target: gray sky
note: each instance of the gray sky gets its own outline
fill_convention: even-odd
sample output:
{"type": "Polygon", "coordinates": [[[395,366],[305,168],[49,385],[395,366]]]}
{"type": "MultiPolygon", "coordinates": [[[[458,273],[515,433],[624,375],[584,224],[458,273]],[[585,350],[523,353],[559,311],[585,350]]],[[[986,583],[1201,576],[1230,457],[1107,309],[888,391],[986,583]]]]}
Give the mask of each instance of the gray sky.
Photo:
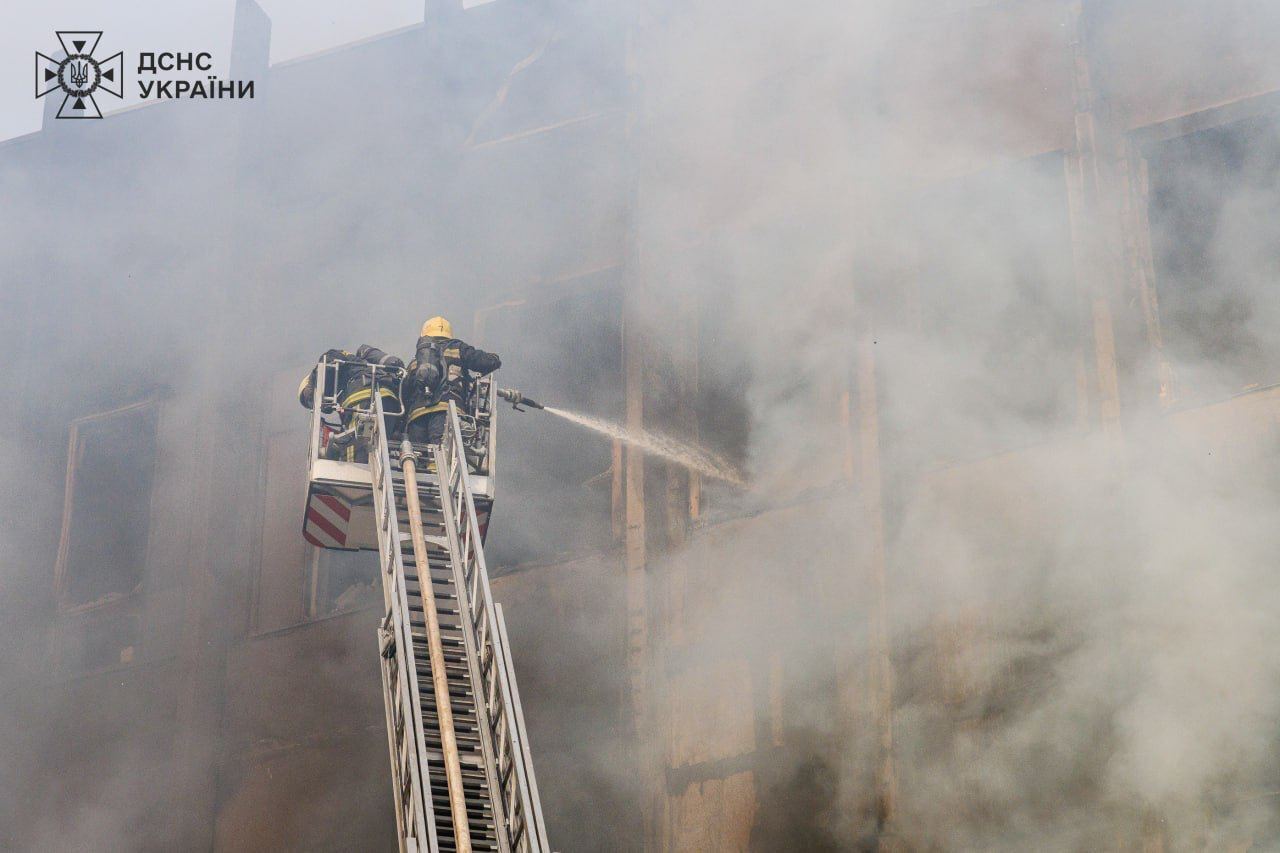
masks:
{"type": "MultiPolygon", "coordinates": [[[[125,53],[126,98],[122,101],[105,94],[97,99],[106,114],[137,102],[137,60],[141,51],[206,51],[213,54],[217,76],[227,78],[235,0],[132,0],[128,3],[104,4],[98,0],[18,0],[6,9],[5,26],[0,28],[0,140],[40,130],[43,104],[34,99],[33,70],[35,50],[52,55],[59,49],[54,30],[101,30],[105,33],[95,56],[108,56],[122,49],[125,53]]],[[[271,58],[272,64],[422,21],[423,0],[362,0],[357,4],[335,0],[258,0],[273,20],[271,58]]]]}

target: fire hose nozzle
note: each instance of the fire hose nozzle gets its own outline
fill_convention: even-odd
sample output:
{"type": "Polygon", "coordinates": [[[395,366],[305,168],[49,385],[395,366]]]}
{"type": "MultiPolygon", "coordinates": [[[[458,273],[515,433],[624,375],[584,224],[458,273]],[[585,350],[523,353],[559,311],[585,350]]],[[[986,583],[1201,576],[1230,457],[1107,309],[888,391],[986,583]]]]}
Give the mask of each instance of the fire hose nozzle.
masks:
{"type": "Polygon", "coordinates": [[[520,408],[521,404],[536,409],[544,409],[543,405],[523,395],[520,391],[513,389],[505,389],[499,388],[496,392],[498,396],[512,404],[513,408],[517,411],[525,411],[520,408]]]}

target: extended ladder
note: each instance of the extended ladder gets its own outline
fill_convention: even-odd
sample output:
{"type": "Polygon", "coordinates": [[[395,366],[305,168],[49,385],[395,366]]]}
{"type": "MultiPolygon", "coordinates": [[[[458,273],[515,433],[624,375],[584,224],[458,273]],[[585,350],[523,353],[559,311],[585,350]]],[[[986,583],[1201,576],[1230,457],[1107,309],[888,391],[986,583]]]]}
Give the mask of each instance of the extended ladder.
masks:
{"type": "Polygon", "coordinates": [[[492,601],[458,411],[450,402],[448,427],[440,447],[389,447],[379,396],[375,395],[370,424],[369,466],[385,608],[379,631],[382,677],[401,851],[503,851],[549,853],[501,606],[492,601]]]}

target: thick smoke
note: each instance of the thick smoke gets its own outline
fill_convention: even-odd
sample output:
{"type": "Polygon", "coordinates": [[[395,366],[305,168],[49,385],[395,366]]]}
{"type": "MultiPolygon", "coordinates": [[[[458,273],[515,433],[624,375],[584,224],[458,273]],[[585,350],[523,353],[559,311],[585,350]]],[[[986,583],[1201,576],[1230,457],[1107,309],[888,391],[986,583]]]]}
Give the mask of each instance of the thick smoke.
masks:
{"type": "MultiPolygon", "coordinates": [[[[69,729],[75,689],[38,691],[55,637],[47,572],[57,545],[67,421],[141,393],[164,393],[175,411],[159,450],[185,482],[207,482],[186,434],[226,454],[269,440],[276,413],[261,418],[259,390],[331,346],[369,342],[404,352],[427,314],[454,315],[464,336],[481,334],[472,312],[507,300],[475,342],[501,349],[508,378],[538,399],[617,419],[619,285],[582,276],[543,304],[515,287],[573,269],[602,269],[625,248],[647,335],[660,352],[683,309],[701,313],[702,441],[741,458],[753,484],[746,494],[707,485],[710,512],[734,520],[697,532],[684,552],[654,559],[651,578],[685,583],[679,667],[663,667],[655,707],[695,694],[702,674],[746,657],[779,673],[786,724],[770,723],[773,699],[733,666],[698,734],[777,757],[753,782],[760,801],[740,840],[761,849],[858,849],[892,837],[914,849],[1102,849],[1158,837],[1192,848],[1275,843],[1277,628],[1275,434],[1226,411],[1192,408],[1269,381],[1276,364],[1277,124],[1257,118],[1176,140],[1137,142],[1150,167],[1152,239],[1175,412],[1157,415],[1157,382],[1128,290],[1116,296],[1126,418],[1104,435],[1091,399],[1092,319],[1079,272],[1096,259],[1073,252],[1064,149],[1074,144],[1067,3],[702,3],[622,12],[606,4],[504,6],[503,0],[467,14],[511,16],[478,39],[454,19],[394,53],[365,46],[327,64],[276,69],[260,103],[235,110],[175,103],[109,119],[97,137],[52,128],[39,147],[0,149],[7,205],[0,237],[16,327],[3,330],[27,364],[4,385],[23,403],[0,441],[13,478],[3,491],[4,680],[5,776],[62,780],[50,789],[5,785],[0,846],[91,849],[107,836],[141,848],[181,836],[155,807],[173,760],[220,749],[217,706],[208,739],[172,739],[173,708],[120,686],[103,715],[145,719],[157,736],[138,749],[69,729]],[[874,356],[882,464],[897,798],[894,820],[879,826],[870,801],[878,759],[874,709],[850,712],[873,658],[875,531],[867,526],[861,462],[851,491],[834,484],[845,452],[857,455],[859,343],[874,356]],[[583,102],[629,133],[550,134],[485,157],[466,146],[524,127],[507,115],[572,119],[583,102]],[[370,81],[426,80],[408,99],[370,81]],[[853,388],[852,428],[836,402],[853,388]],[[64,189],[91,185],[93,205],[64,189]]],[[[617,647],[593,656],[582,649],[622,640],[613,556],[576,608],[542,590],[576,648],[518,647],[517,665],[574,703],[563,718],[529,708],[537,763],[560,771],[543,783],[544,803],[564,850],[633,841],[638,782],[626,753],[617,647]]],[[[609,446],[531,414],[503,421],[505,479],[490,554],[494,566],[558,559],[605,547],[609,517],[594,483],[609,464],[609,446]]],[[[1098,33],[1096,85],[1140,93],[1124,103],[1178,104],[1182,92],[1230,90],[1232,51],[1280,38],[1276,15],[1180,4],[1175,18],[1205,43],[1145,41],[1137,63],[1120,43],[1134,16],[1088,3],[1098,33]]],[[[251,567],[216,559],[204,573],[215,598],[199,664],[219,667],[248,633],[251,567]]],[[[260,483],[257,458],[206,487],[219,520],[236,517],[234,496],[260,483]]],[[[159,589],[173,588],[188,566],[170,550],[159,589]]],[[[536,637],[542,614],[510,614],[514,631],[536,637]]],[[[321,801],[343,808],[346,780],[336,779],[321,801]]],[[[1241,60],[1252,80],[1269,78],[1268,60],[1241,60]]],[[[186,532],[180,494],[166,519],[186,532]]],[[[166,600],[166,619],[182,622],[183,603],[166,600]]],[[[245,517],[232,544],[255,544],[245,517]]],[[[342,702],[375,696],[343,684],[342,702]]]]}
{"type": "MultiPolygon", "coordinates": [[[[1271,649],[1276,632],[1274,427],[1256,440],[1229,414],[1177,410],[1270,382],[1275,374],[1276,154],[1280,147],[1274,119],[1244,121],[1173,141],[1134,142],[1150,165],[1152,237],[1176,411],[1157,418],[1155,373],[1141,328],[1122,320],[1138,299],[1125,283],[1115,297],[1125,418],[1110,438],[1099,434],[1085,391],[1094,359],[1088,291],[1076,283],[1107,248],[1089,244],[1074,258],[1062,146],[1072,140],[1067,4],[1017,4],[948,13],[907,4],[811,5],[804,11],[704,3],[647,31],[662,81],[648,96],[648,148],[646,281],[688,283],[687,269],[712,270],[734,282],[720,310],[733,331],[720,342],[750,365],[751,475],[764,494],[785,495],[797,476],[820,476],[840,454],[831,389],[850,381],[855,339],[874,340],[885,491],[898,802],[896,817],[881,832],[913,849],[1097,849],[1161,838],[1183,846],[1273,843],[1278,658],[1271,649]],[[689,250],[687,233],[699,227],[712,235],[689,250]]],[[[739,529],[732,546],[700,551],[694,564],[773,603],[816,577],[857,587],[846,607],[801,614],[806,626],[782,644],[799,706],[826,708],[821,639],[834,632],[846,643],[865,643],[872,593],[857,505],[739,529]],[[823,559],[809,543],[826,538],[843,544],[823,559]]],[[[800,760],[790,788],[764,788],[761,813],[801,804],[842,848],[864,843],[874,822],[860,819],[876,754],[827,718],[809,722],[825,739],[821,768],[836,780],[825,812],[806,799],[825,784],[800,760]]],[[[1175,102],[1189,78],[1214,88],[1238,73],[1221,54],[1193,56],[1194,68],[1162,76],[1172,58],[1148,55],[1149,69],[1126,65],[1115,4],[1087,4],[1083,35],[1095,53],[1094,84],[1175,102]]],[[[743,624],[771,624],[775,617],[722,592],[699,629],[703,637],[743,637],[743,624]]],[[[1182,21],[1204,17],[1206,37],[1246,41],[1241,25],[1280,35],[1274,15],[1202,9],[1182,21]]]]}

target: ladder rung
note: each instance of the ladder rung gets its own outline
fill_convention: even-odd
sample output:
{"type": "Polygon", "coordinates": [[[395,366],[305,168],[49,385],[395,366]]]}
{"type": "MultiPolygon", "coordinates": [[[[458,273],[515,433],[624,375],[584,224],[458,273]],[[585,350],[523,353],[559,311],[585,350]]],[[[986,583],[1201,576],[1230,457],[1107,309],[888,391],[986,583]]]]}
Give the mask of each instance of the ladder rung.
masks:
{"type": "MultiPolygon", "coordinates": [[[[518,850],[528,846],[527,819],[517,806],[512,814],[508,787],[514,770],[504,727],[493,725],[490,694],[492,664],[482,627],[472,620],[489,618],[471,604],[478,564],[471,550],[457,556],[466,563],[455,565],[450,539],[473,551],[479,548],[478,532],[470,524],[455,470],[446,484],[435,468],[433,454],[420,458],[417,468],[418,519],[411,518],[404,474],[398,467],[398,453],[383,445],[379,452],[391,465],[376,468],[375,496],[388,533],[379,539],[383,565],[403,566],[403,573],[394,581],[402,587],[393,607],[404,601],[408,611],[394,615],[400,630],[409,630],[408,648],[396,647],[395,656],[383,663],[392,680],[383,687],[395,709],[392,739],[409,763],[414,740],[426,748],[427,763],[420,781],[436,805],[428,819],[434,822],[439,851],[455,851],[457,845],[448,804],[449,793],[442,752],[442,733],[433,685],[433,669],[428,651],[425,593],[433,597],[443,651],[443,666],[461,772],[467,822],[474,851],[518,850]],[[427,552],[415,556],[409,529],[420,522],[427,552]],[[399,679],[410,665],[408,684],[416,684],[415,696],[404,696],[399,679]],[[451,529],[446,515],[455,520],[451,529]],[[458,586],[467,583],[467,594],[458,586]]],[[[407,765],[396,770],[399,804],[407,826],[415,824],[413,780],[407,765]]]]}

